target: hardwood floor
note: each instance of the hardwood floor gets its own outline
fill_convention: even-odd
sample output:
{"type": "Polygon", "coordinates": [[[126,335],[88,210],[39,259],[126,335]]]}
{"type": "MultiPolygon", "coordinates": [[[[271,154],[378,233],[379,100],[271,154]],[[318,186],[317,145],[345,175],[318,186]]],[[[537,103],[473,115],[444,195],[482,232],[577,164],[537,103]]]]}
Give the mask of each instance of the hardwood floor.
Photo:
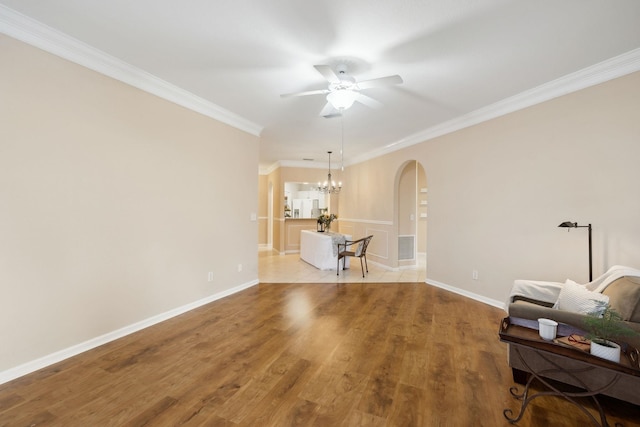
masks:
{"type": "MultiPolygon", "coordinates": [[[[262,284],[27,376],[0,386],[0,426],[146,426],[494,426],[509,425],[501,414],[504,408],[518,409],[518,402],[508,394],[513,384],[506,357],[506,345],[498,341],[498,322],[504,315],[503,311],[423,283],[386,283],[294,284],[262,284]]],[[[532,402],[519,426],[586,426],[589,420],[569,403],[557,398],[543,397],[532,402]]],[[[611,425],[640,426],[640,408],[611,399],[603,400],[611,425]]]]}

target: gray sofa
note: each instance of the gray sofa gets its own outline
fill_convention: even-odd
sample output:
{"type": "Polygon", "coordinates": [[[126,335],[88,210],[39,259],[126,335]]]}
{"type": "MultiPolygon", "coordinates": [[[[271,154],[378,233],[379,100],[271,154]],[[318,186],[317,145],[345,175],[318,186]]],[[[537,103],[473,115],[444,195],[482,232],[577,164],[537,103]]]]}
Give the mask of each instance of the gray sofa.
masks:
{"type": "MultiPolygon", "coordinates": [[[[632,336],[626,336],[616,340],[620,343],[625,343],[640,350],[640,277],[632,276],[623,276],[612,281],[601,293],[609,296],[609,303],[622,317],[626,325],[637,333],[632,336]]],[[[554,303],[541,301],[521,296],[514,296],[508,303],[507,311],[511,317],[534,320],[541,318],[548,318],[581,329],[585,329],[584,324],[585,314],[562,310],[553,308],[554,303]]],[[[525,363],[533,370],[537,372],[551,368],[551,365],[536,357],[535,352],[520,351],[521,356],[516,355],[513,346],[509,344],[509,365],[513,369],[514,381],[522,383],[527,377],[529,372],[525,363]],[[524,358],[524,364],[519,358],[524,358]]],[[[640,376],[623,375],[613,387],[602,393],[640,406],[640,376]]],[[[602,385],[606,378],[610,378],[611,373],[604,370],[594,371],[587,376],[586,383],[591,387],[596,388],[602,385]]],[[[572,360],[568,363],[566,359],[552,357],[553,362],[557,363],[566,368],[586,368],[588,365],[572,360]]],[[[549,374],[549,378],[576,386],[580,386],[572,378],[561,374],[549,374]]]]}

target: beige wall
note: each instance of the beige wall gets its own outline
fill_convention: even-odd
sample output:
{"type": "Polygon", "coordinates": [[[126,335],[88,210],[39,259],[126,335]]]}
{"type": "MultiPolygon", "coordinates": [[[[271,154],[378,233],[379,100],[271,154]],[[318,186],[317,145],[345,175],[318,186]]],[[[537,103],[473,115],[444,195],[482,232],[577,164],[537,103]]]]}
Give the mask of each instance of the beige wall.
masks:
{"type": "Polygon", "coordinates": [[[588,281],[587,234],[585,228],[569,232],[556,226],[566,220],[593,224],[594,262],[594,278],[612,265],[619,264],[640,268],[640,166],[640,72],[630,75],[537,105],[490,121],[349,167],[344,180],[347,184],[341,195],[340,213],[342,217],[356,219],[360,228],[381,228],[390,246],[376,248],[376,252],[389,254],[389,263],[393,266],[394,225],[384,225],[394,218],[394,183],[401,168],[409,160],[417,160],[424,166],[428,183],[427,276],[430,280],[499,301],[504,301],[514,279],[521,278],[564,281],[568,277],[580,282],[588,281]],[[479,281],[472,280],[472,269],[479,271],[479,281]]]}
{"type": "Polygon", "coordinates": [[[265,247],[269,244],[268,237],[268,222],[269,218],[268,211],[269,202],[268,198],[269,192],[269,181],[267,175],[259,175],[258,178],[258,243],[261,247],[265,247]]]}
{"type": "Polygon", "coordinates": [[[418,209],[417,207],[418,214],[417,225],[418,229],[417,244],[417,250],[418,254],[426,254],[427,229],[428,219],[428,186],[424,169],[422,165],[417,161],[417,170],[418,192],[417,197],[418,209]],[[423,192],[424,189],[427,192],[423,192]],[[424,201],[427,204],[423,204],[424,201]]]}
{"type": "Polygon", "coordinates": [[[316,231],[317,229],[317,219],[301,219],[289,218],[284,221],[284,240],[285,244],[284,249],[284,253],[299,253],[300,251],[301,231],[305,230],[316,231]]]}
{"type": "Polygon", "coordinates": [[[400,172],[400,178],[397,189],[398,195],[397,209],[398,211],[398,235],[415,235],[417,231],[416,228],[416,212],[417,200],[416,196],[417,188],[417,174],[416,161],[408,163],[400,172]]]}
{"type": "Polygon", "coordinates": [[[250,219],[257,211],[258,138],[4,36],[0,36],[0,271],[0,372],[215,294],[257,281],[257,222],[250,219]],[[214,272],[214,282],[207,282],[207,272],[214,272]]]}
{"type": "MultiPolygon", "coordinates": [[[[273,196],[271,214],[273,231],[272,242],[272,249],[273,249],[279,252],[284,252],[284,213],[283,208],[284,188],[282,183],[281,185],[280,169],[278,168],[266,176],[267,184],[267,190],[270,186],[273,190],[272,198],[273,196]]],[[[268,190],[266,194],[268,197],[268,190]]]]}
{"type": "MultiPolygon", "coordinates": [[[[561,221],[569,220],[594,224],[594,276],[601,274],[613,264],[624,264],[639,268],[640,250],[640,200],[636,187],[640,174],[636,159],[640,158],[640,123],[637,112],[640,108],[640,73],[635,73],[380,157],[348,167],[341,177],[344,187],[338,198],[339,231],[356,236],[375,235],[367,255],[371,260],[390,267],[397,267],[397,242],[399,222],[398,187],[404,166],[418,161],[419,188],[428,187],[428,208],[418,207],[418,213],[428,212],[428,221],[418,221],[418,251],[423,253],[426,244],[428,280],[494,301],[504,301],[513,281],[518,278],[564,281],[567,277],[585,283],[588,279],[587,230],[580,229],[567,232],[556,227],[561,221]],[[472,270],[479,272],[478,280],[472,280],[472,270]]],[[[279,201],[283,181],[307,180],[314,170],[296,168],[280,168],[270,175],[279,201]]],[[[275,248],[284,251],[284,227],[274,233],[275,248]]],[[[275,223],[283,215],[277,202],[274,207],[275,223]]]]}

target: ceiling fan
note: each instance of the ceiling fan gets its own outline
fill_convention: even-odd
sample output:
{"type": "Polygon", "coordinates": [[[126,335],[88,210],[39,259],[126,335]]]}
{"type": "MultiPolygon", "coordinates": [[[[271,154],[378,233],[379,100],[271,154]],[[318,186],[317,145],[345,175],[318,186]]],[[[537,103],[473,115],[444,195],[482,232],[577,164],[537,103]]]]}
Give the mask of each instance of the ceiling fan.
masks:
{"type": "Polygon", "coordinates": [[[341,112],[351,107],[355,101],[357,101],[371,108],[379,108],[383,105],[378,101],[359,92],[362,90],[377,87],[399,84],[403,82],[402,78],[398,75],[387,76],[358,82],[355,78],[347,74],[347,66],[344,64],[339,64],[334,71],[329,65],[313,65],[316,69],[329,83],[328,88],[280,95],[282,98],[322,94],[326,95],[327,103],[319,115],[326,117],[332,117],[341,115],[341,112]]]}

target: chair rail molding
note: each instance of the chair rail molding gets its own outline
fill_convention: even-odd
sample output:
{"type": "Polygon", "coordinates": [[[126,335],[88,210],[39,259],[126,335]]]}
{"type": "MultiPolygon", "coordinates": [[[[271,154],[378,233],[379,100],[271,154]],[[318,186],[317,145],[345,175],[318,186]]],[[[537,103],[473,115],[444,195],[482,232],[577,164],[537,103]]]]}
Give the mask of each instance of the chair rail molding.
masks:
{"type": "Polygon", "coordinates": [[[392,226],[394,221],[376,220],[359,219],[347,218],[339,218],[339,220],[337,221],[349,222],[380,225],[385,225],[392,226]]]}

